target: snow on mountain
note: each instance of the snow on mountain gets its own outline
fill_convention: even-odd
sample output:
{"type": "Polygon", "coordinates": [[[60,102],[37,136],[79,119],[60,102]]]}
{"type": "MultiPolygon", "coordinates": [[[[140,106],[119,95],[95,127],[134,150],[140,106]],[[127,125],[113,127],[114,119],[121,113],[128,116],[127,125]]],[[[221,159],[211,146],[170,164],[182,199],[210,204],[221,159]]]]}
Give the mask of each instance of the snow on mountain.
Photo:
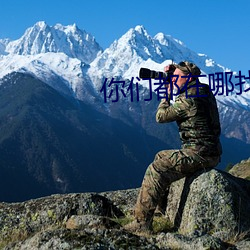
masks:
{"type": "Polygon", "coordinates": [[[88,78],[85,73],[86,69],[88,66],[78,59],[69,57],[63,53],[57,53],[50,52],[34,55],[9,55],[2,57],[2,61],[0,58],[0,68],[5,69],[0,72],[0,78],[10,73],[15,71],[20,72],[25,72],[33,75],[37,78],[45,82],[49,85],[61,92],[74,96],[78,99],[83,99],[87,102],[96,95],[95,91],[90,80],[88,78]],[[89,93],[88,100],[84,97],[86,93],[89,93]]]}
{"type": "MultiPolygon", "coordinates": [[[[96,88],[100,90],[104,77],[110,79],[118,76],[129,80],[133,77],[138,77],[140,67],[145,67],[157,71],[163,71],[163,67],[171,63],[178,63],[181,61],[189,61],[194,63],[201,68],[202,74],[207,76],[200,79],[204,83],[209,84],[208,75],[220,72],[232,72],[232,70],[216,63],[215,61],[204,54],[194,52],[185,46],[184,43],[170,36],[159,33],[152,38],[147,32],[143,26],[137,26],[131,29],[119,39],[113,42],[110,47],[106,49],[103,53],[99,54],[96,58],[90,65],[88,73],[96,88]]],[[[244,107],[246,109],[250,109],[250,91],[248,92],[244,92],[235,99],[235,94],[228,96],[216,96],[220,103],[227,105],[244,107]]],[[[231,81],[235,84],[235,79],[231,81]]],[[[238,86],[235,86],[235,90],[237,90],[238,86]]],[[[143,81],[139,82],[143,84],[143,81]]]]}
{"type": "Polygon", "coordinates": [[[143,26],[137,26],[133,29],[131,29],[118,40],[111,44],[103,53],[98,55],[96,59],[92,62],[89,71],[88,71],[94,82],[98,85],[98,81],[105,75],[105,77],[109,78],[117,76],[121,76],[126,79],[130,79],[137,76],[140,68],[145,67],[158,71],[163,71],[164,66],[172,62],[177,63],[186,60],[193,62],[200,66],[202,71],[207,73],[221,72],[225,71],[225,68],[218,65],[204,54],[197,54],[186,47],[183,42],[180,41],[162,33],[159,33],[153,37],[149,35],[143,26]]]}
{"type": "Polygon", "coordinates": [[[94,37],[83,30],[79,29],[76,25],[62,26],[61,24],[57,24],[52,27],[42,21],[37,23],[32,27],[27,29],[24,34],[20,39],[13,41],[9,42],[6,47],[6,52],[10,54],[27,55],[35,55],[40,53],[53,52],[57,53],[62,52],[69,56],[69,57],[76,58],[86,63],[90,63],[102,49],[99,45],[95,40],[94,37]]]}
{"type": "Polygon", "coordinates": [[[163,60],[162,56],[159,52],[157,47],[153,40],[147,33],[145,29],[141,26],[136,26],[135,29],[131,29],[118,40],[114,41],[109,48],[108,48],[93,61],[89,70],[89,74],[95,78],[98,83],[98,78],[102,78],[103,74],[107,77],[124,76],[129,75],[131,79],[131,75],[136,76],[138,75],[139,65],[145,61],[150,58],[154,58],[154,62],[155,61],[159,63],[163,60]],[[132,67],[136,73],[132,72],[131,69],[132,67]]]}
{"type": "Polygon", "coordinates": [[[0,39],[0,68],[1,66],[0,78],[14,71],[30,73],[51,86],[60,91],[74,96],[79,99],[84,99],[88,103],[96,94],[92,84],[85,72],[89,66],[87,65],[103,50],[96,41],[93,36],[84,31],[79,29],[75,24],[66,26],[58,24],[52,27],[43,22],[37,22],[34,26],[27,29],[22,37],[14,41],[7,39],[0,39]]]}
{"type": "Polygon", "coordinates": [[[9,39],[0,39],[0,55],[4,55],[8,54],[5,52],[6,48],[6,46],[9,42],[9,39]]]}
{"type": "MultiPolygon", "coordinates": [[[[158,33],[153,37],[149,35],[144,27],[139,25],[131,29],[120,38],[116,40],[103,53],[100,46],[91,35],[80,29],[75,25],[64,26],[60,24],[51,27],[44,22],[38,22],[32,27],[28,28],[20,39],[12,41],[5,39],[0,40],[0,64],[1,68],[0,77],[5,75],[14,71],[29,72],[59,90],[66,92],[70,92],[79,99],[94,99],[99,93],[105,77],[109,78],[116,77],[130,80],[133,77],[137,77],[141,67],[151,68],[151,70],[162,71],[165,65],[173,62],[177,63],[185,60],[193,62],[201,68],[203,74],[207,75],[219,72],[231,71],[231,70],[218,64],[212,59],[205,54],[197,53],[187,48],[184,43],[170,36],[162,33],[158,33]],[[63,84],[58,82],[58,79],[62,80],[63,84]]],[[[218,101],[223,104],[228,105],[242,107],[246,109],[250,109],[250,90],[235,98],[235,95],[227,96],[216,96],[218,101]]],[[[208,83],[208,79],[203,77],[202,82],[208,83]]],[[[143,81],[139,82],[143,85],[143,81]]]]}
{"type": "Polygon", "coordinates": [[[154,36],[154,39],[158,41],[161,46],[161,49],[163,53],[164,57],[170,58],[173,62],[178,63],[182,61],[188,61],[196,63],[203,72],[206,72],[206,74],[217,72],[222,72],[226,70],[231,70],[217,64],[210,58],[207,55],[195,52],[186,47],[184,43],[174,38],[169,35],[166,35],[162,33],[159,33],[154,36]]]}

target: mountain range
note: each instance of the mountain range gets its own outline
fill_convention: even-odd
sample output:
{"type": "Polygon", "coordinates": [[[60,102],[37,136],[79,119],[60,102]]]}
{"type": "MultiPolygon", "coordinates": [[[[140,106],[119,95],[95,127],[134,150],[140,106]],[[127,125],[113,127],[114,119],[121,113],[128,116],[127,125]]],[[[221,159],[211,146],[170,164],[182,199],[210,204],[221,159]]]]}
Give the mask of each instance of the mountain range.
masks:
{"type": "MultiPolygon", "coordinates": [[[[146,83],[137,79],[140,68],[146,67],[160,72],[166,64],[187,60],[196,63],[205,75],[232,70],[218,64],[206,55],[194,52],[187,48],[184,43],[168,35],[159,32],[152,38],[143,26],[135,26],[104,50],[91,34],[78,28],[76,24],[65,26],[58,24],[51,26],[42,21],[26,30],[23,36],[15,41],[6,38],[0,40],[0,171],[2,192],[0,196],[1,201],[15,201],[38,197],[53,193],[96,191],[102,191],[136,187],[140,185],[146,167],[153,159],[156,152],[160,150],[179,147],[180,143],[176,124],[158,125],[155,121],[154,114],[159,102],[155,93],[152,93],[146,83]],[[132,101],[118,89],[124,84],[128,89],[131,79],[137,80],[139,85],[132,85],[141,99],[132,101]],[[100,91],[105,81],[110,84],[112,77],[118,84],[107,89],[109,95],[113,94],[119,97],[118,101],[114,101],[113,96],[104,101],[104,93],[100,91]],[[151,93],[152,100],[145,101],[151,93]]],[[[223,156],[219,168],[224,168],[228,165],[250,157],[250,92],[243,92],[242,95],[220,95],[216,96],[219,109],[222,129],[223,156]]],[[[203,80],[208,83],[207,77],[203,80]]]]}

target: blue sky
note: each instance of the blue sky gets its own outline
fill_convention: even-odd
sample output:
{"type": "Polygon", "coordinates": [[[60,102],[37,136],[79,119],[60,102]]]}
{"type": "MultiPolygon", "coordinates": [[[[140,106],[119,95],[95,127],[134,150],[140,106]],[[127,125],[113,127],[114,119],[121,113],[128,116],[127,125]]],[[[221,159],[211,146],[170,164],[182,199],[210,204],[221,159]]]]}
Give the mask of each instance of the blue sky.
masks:
{"type": "Polygon", "coordinates": [[[243,74],[247,74],[250,69],[250,17],[249,13],[250,7],[250,0],[191,0],[187,1],[183,0],[176,1],[170,0],[125,0],[121,1],[117,0],[21,0],[0,0],[0,38],[18,39],[28,27],[32,26],[38,21],[43,21],[52,26],[58,23],[65,25],[76,23],[78,27],[85,30],[93,35],[97,41],[105,50],[113,41],[121,36],[131,28],[137,25],[143,25],[152,37],[159,32],[170,35],[184,42],[187,47],[197,52],[206,54],[220,64],[237,71],[241,69],[243,74]]]}

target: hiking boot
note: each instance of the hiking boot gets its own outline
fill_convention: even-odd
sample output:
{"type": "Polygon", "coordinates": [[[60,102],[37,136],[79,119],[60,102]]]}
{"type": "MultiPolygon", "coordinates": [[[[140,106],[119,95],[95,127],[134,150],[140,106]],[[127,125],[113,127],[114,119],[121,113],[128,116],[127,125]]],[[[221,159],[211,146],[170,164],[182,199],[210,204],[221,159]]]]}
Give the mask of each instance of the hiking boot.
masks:
{"type": "Polygon", "coordinates": [[[144,222],[140,222],[135,219],[135,220],[128,224],[124,226],[124,229],[130,232],[134,232],[145,233],[151,234],[152,232],[152,227],[151,223],[143,221],[144,222]]]}

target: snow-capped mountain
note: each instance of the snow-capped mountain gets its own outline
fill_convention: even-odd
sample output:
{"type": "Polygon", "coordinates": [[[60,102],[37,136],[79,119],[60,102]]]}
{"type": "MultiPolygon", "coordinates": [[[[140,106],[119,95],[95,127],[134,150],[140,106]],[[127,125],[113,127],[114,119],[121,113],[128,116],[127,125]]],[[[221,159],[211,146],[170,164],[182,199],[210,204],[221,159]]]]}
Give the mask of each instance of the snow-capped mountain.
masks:
{"type": "Polygon", "coordinates": [[[210,59],[205,55],[197,54],[189,49],[180,41],[169,36],[159,33],[153,37],[149,35],[143,26],[136,26],[135,28],[131,29],[118,40],[113,42],[109,48],[108,48],[93,61],[89,70],[91,76],[95,71],[95,75],[110,77],[117,76],[123,76],[123,78],[131,78],[131,76],[138,76],[139,67],[147,67],[158,71],[162,71],[164,66],[172,62],[177,63],[184,60],[188,60],[197,63],[200,67],[202,71],[207,73],[222,72],[226,70],[224,67],[218,65],[211,59],[210,59]]]}
{"type": "Polygon", "coordinates": [[[27,72],[35,76],[61,92],[68,93],[79,99],[83,99],[86,93],[86,89],[92,94],[88,96],[88,99],[95,95],[91,82],[85,72],[88,67],[88,65],[102,50],[102,49],[91,34],[79,29],[75,24],[73,25],[63,26],[60,24],[51,27],[44,22],[38,22],[32,27],[28,28],[20,39],[11,42],[9,39],[0,39],[0,68],[1,66],[0,78],[14,71],[21,72],[27,72]]]}
{"type": "MultiPolygon", "coordinates": [[[[154,94],[150,101],[145,101],[150,95],[150,88],[140,80],[138,88],[141,100],[132,102],[128,97],[122,97],[116,103],[109,99],[106,104],[100,91],[105,79],[129,80],[138,76],[139,68],[144,67],[161,72],[167,64],[187,60],[196,63],[205,75],[232,70],[217,64],[205,54],[199,54],[187,48],[184,43],[168,35],[159,32],[154,37],[149,35],[143,26],[137,26],[129,31],[103,51],[92,36],[73,25],[65,26],[59,25],[49,26],[44,22],[39,22],[29,28],[19,40],[0,39],[0,165],[0,182],[4,189],[7,183],[12,183],[13,175],[18,180],[13,188],[17,198],[21,194],[16,192],[19,186],[23,186],[22,192],[25,199],[33,195],[48,194],[52,192],[87,191],[91,188],[109,189],[133,187],[141,182],[140,174],[144,175],[145,165],[150,162],[157,151],[170,148],[176,148],[180,145],[176,123],[163,126],[156,124],[154,114],[159,102],[154,94]],[[23,187],[24,179],[26,184],[32,188],[23,187]],[[95,157],[97,151],[100,157],[95,157]],[[32,192],[27,194],[27,189],[32,192]]],[[[222,128],[221,142],[223,146],[222,169],[229,163],[236,163],[245,158],[249,158],[250,128],[250,91],[237,95],[233,94],[229,96],[221,95],[216,96],[218,103],[222,128]]],[[[113,88],[115,94],[121,94],[118,89],[113,88]]]]}
{"type": "Polygon", "coordinates": [[[25,55],[34,55],[42,53],[52,52],[56,53],[61,52],[72,58],[77,58],[85,63],[90,63],[102,49],[99,45],[95,40],[94,37],[83,30],[79,29],[76,24],[67,26],[64,26],[60,24],[56,24],[55,26],[51,27],[42,21],[37,23],[32,27],[27,29],[24,34],[20,39],[13,41],[9,42],[6,47],[5,52],[10,54],[25,55]]]}
{"type": "MultiPolygon", "coordinates": [[[[158,71],[163,71],[163,67],[171,63],[178,63],[185,60],[188,61],[193,62],[198,65],[205,77],[200,80],[203,82],[209,84],[208,74],[231,72],[233,71],[230,69],[215,63],[215,61],[204,54],[197,53],[187,48],[183,42],[173,38],[169,35],[165,35],[162,33],[158,33],[152,38],[147,32],[143,26],[137,26],[131,29],[119,39],[113,42],[110,47],[106,49],[103,53],[99,54],[94,61],[90,64],[91,66],[88,71],[89,75],[96,87],[100,89],[101,80],[103,76],[110,78],[117,76],[121,76],[125,79],[131,79],[131,77],[137,77],[140,68],[143,67],[158,71]]],[[[238,106],[250,110],[250,91],[237,95],[233,94],[230,96],[220,95],[216,96],[219,102],[227,105],[238,106]]],[[[250,85],[246,84],[246,89],[250,87],[250,85]]],[[[235,78],[231,81],[235,84],[235,78]]],[[[238,88],[236,85],[235,90],[238,88]]]]}
{"type": "MultiPolygon", "coordinates": [[[[139,68],[144,67],[158,71],[162,71],[165,65],[173,62],[177,63],[184,60],[190,61],[196,63],[201,69],[203,75],[213,74],[217,72],[233,71],[216,63],[205,54],[199,54],[187,48],[183,42],[162,33],[158,33],[153,38],[149,35],[144,27],[139,25],[131,29],[119,39],[113,42],[110,47],[103,51],[92,35],[80,29],[75,25],[62,26],[61,23],[51,27],[42,21],[37,23],[32,27],[28,28],[20,39],[13,41],[6,39],[0,39],[0,64],[1,68],[0,77],[5,75],[14,71],[29,72],[53,86],[59,91],[60,87],[54,79],[61,78],[64,83],[63,89],[68,88],[77,98],[94,99],[91,96],[86,94],[86,88],[91,90],[91,95],[97,96],[103,82],[104,77],[110,78],[115,77],[119,77],[125,79],[130,79],[138,76],[139,68]]],[[[250,91],[237,96],[217,96],[217,99],[224,104],[234,106],[240,106],[250,110],[250,91]]],[[[206,77],[202,82],[209,83],[206,77]]]]}
{"type": "Polygon", "coordinates": [[[2,57],[2,61],[0,58],[0,67],[5,70],[0,72],[0,78],[7,74],[15,71],[17,72],[28,73],[45,82],[57,90],[66,94],[72,95],[78,99],[84,99],[87,101],[91,100],[93,96],[96,96],[96,91],[93,86],[91,82],[85,72],[89,66],[78,59],[67,56],[65,53],[58,53],[49,52],[32,55],[22,55],[10,54],[6,56],[2,57]],[[86,93],[90,94],[86,97],[86,93]]]}
{"type": "MultiPolygon", "coordinates": [[[[104,102],[99,100],[103,97],[100,91],[101,87],[105,78],[111,79],[116,77],[129,80],[133,77],[137,77],[140,67],[146,67],[158,71],[162,71],[164,66],[172,62],[177,63],[184,60],[193,62],[200,67],[203,75],[213,74],[217,72],[233,71],[232,70],[218,64],[215,61],[204,54],[199,54],[187,48],[184,43],[170,36],[162,33],[158,33],[153,37],[149,35],[143,26],[137,26],[131,29],[120,38],[112,43],[109,48],[102,51],[102,49],[91,35],[81,30],[75,25],[63,26],[59,23],[54,26],[49,26],[44,22],[38,22],[34,26],[27,29],[22,37],[16,41],[12,41],[5,39],[0,40],[0,68],[1,66],[0,78],[14,71],[23,72],[27,72],[40,79],[61,92],[66,93],[86,102],[93,104],[98,102],[99,107],[104,107],[104,102]]],[[[229,108],[235,110],[250,110],[250,91],[244,92],[240,95],[231,94],[231,96],[219,95],[216,96],[219,104],[221,113],[223,117],[228,117],[222,112],[228,112],[229,108]]],[[[125,102],[129,111],[133,110],[128,102],[125,102]]],[[[208,83],[207,77],[201,81],[208,83]]],[[[105,107],[113,104],[107,103],[105,107]]],[[[138,83],[144,85],[143,81],[138,83]]],[[[146,84],[144,87],[149,88],[146,84]]]]}

